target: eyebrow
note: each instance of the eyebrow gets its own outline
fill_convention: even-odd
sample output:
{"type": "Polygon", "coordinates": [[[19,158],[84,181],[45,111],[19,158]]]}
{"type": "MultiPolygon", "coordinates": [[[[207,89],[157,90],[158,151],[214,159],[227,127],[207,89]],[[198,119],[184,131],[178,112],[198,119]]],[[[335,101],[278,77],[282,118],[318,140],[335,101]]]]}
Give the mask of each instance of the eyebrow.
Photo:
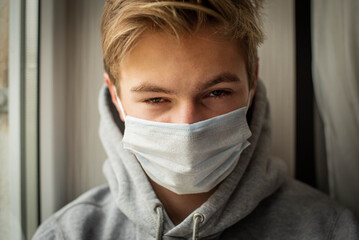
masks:
{"type": "Polygon", "coordinates": [[[234,74],[230,73],[223,73],[218,75],[211,80],[209,81],[199,88],[199,90],[203,90],[224,82],[239,82],[241,81],[239,77],[234,74]]]}
{"type": "MultiPolygon", "coordinates": [[[[224,82],[239,82],[241,81],[239,77],[231,73],[221,73],[213,78],[213,79],[207,82],[202,86],[201,85],[198,89],[199,91],[203,90],[224,82]]],[[[152,92],[170,94],[175,94],[176,92],[172,90],[166,89],[159,86],[154,85],[150,83],[143,83],[138,86],[131,88],[131,91],[136,92],[152,92]]]]}
{"type": "Polygon", "coordinates": [[[176,93],[174,91],[162,88],[158,86],[150,84],[151,83],[143,83],[138,86],[131,88],[131,91],[136,92],[154,92],[159,93],[172,94],[176,93]]]}

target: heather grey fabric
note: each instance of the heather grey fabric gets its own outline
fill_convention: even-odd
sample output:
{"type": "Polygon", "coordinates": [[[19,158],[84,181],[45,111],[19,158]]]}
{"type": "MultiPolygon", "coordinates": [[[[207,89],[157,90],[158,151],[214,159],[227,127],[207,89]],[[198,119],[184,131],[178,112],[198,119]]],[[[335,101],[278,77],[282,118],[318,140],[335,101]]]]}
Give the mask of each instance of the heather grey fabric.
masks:
{"type": "Polygon", "coordinates": [[[253,105],[249,113],[252,136],[249,140],[251,144],[242,154],[235,169],[220,185],[214,194],[203,204],[178,225],[172,223],[157,197],[140,165],[134,156],[122,148],[122,134],[119,127],[118,114],[113,108],[107,88],[104,86],[100,94],[99,106],[101,115],[100,136],[108,156],[104,164],[103,170],[108,182],[108,186],[103,186],[90,190],[52,216],[41,225],[33,239],[124,239],[128,240],[143,239],[256,239],[359,239],[359,225],[353,214],[336,203],[324,194],[288,177],[284,165],[280,160],[269,157],[270,132],[269,108],[263,83],[259,82],[253,105]],[[199,212],[205,220],[192,217],[199,212]]]}

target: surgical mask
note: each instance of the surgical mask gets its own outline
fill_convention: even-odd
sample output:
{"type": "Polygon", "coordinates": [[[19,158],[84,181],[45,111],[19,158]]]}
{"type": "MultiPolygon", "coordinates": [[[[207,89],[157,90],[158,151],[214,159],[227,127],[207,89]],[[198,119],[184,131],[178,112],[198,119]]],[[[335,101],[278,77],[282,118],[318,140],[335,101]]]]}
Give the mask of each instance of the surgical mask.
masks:
{"type": "Polygon", "coordinates": [[[207,192],[211,190],[228,176],[234,169],[243,150],[251,144],[246,140],[252,135],[246,120],[246,113],[248,108],[249,100],[247,106],[233,111],[229,113],[191,124],[184,124],[157,122],[141,119],[125,115],[121,102],[117,96],[118,102],[122,113],[125,119],[125,130],[123,140],[123,147],[134,154],[138,160],[146,174],[156,183],[173,192],[179,194],[191,194],[207,192]]]}

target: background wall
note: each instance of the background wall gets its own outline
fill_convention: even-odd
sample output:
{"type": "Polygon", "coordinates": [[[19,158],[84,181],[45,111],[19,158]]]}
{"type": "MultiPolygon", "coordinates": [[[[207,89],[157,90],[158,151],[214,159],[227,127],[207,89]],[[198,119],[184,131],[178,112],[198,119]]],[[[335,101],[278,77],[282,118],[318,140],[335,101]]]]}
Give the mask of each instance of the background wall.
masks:
{"type": "Polygon", "coordinates": [[[66,85],[66,92],[67,96],[66,103],[66,119],[67,127],[66,131],[67,153],[67,172],[68,176],[67,191],[67,199],[72,199],[91,187],[105,183],[104,177],[102,173],[102,164],[106,158],[102,145],[99,139],[98,130],[99,125],[98,100],[99,90],[103,83],[103,70],[101,44],[100,25],[104,0],[78,0],[76,1],[68,1],[67,7],[66,40],[67,44],[66,85]]]}
{"type": "Polygon", "coordinates": [[[259,50],[259,56],[260,60],[259,69],[259,76],[264,82],[266,86],[271,108],[272,124],[272,154],[281,158],[287,163],[290,174],[294,177],[295,165],[295,73],[295,29],[294,0],[271,0],[266,2],[264,10],[264,27],[266,38],[263,45],[259,50]]]}
{"type": "MultiPolygon", "coordinates": [[[[42,71],[40,82],[55,80],[57,87],[42,85],[42,101],[48,101],[42,108],[42,119],[40,129],[48,129],[41,134],[41,162],[46,165],[49,157],[56,158],[60,161],[66,161],[66,168],[50,166],[52,172],[56,173],[56,168],[61,173],[56,180],[66,182],[65,186],[60,185],[58,195],[63,192],[66,197],[59,200],[53,199],[47,199],[47,193],[51,192],[56,183],[49,184],[49,177],[45,167],[41,174],[41,182],[43,186],[48,184],[47,190],[42,187],[42,205],[52,205],[42,207],[42,219],[44,219],[60,206],[71,200],[91,187],[105,183],[102,171],[102,164],[106,157],[98,136],[99,115],[97,108],[98,91],[103,83],[103,70],[101,49],[100,24],[104,0],[95,0],[57,1],[51,0],[42,2],[42,9],[48,9],[47,16],[42,16],[42,42],[41,49],[42,59],[48,58],[41,63],[42,71]],[[52,113],[48,99],[47,88],[54,92],[57,100],[52,99],[52,104],[57,104],[60,112],[52,113]],[[51,114],[57,114],[59,118],[64,120],[53,126],[49,126],[45,120],[51,114]],[[57,145],[54,141],[47,142],[47,138],[53,138],[58,135],[61,140],[57,145]],[[52,72],[57,71],[56,75],[45,68],[51,62],[52,72]],[[53,32],[49,31],[51,26],[55,26],[60,30],[53,32]],[[49,151],[52,147],[56,154],[51,155],[49,151]],[[51,52],[57,51],[58,55],[51,56],[51,52]],[[52,22],[46,21],[48,17],[52,22]],[[46,43],[52,43],[46,47],[46,43]]],[[[260,49],[260,76],[264,81],[267,87],[272,110],[273,140],[273,153],[286,161],[292,174],[294,170],[294,108],[294,9],[293,0],[272,0],[267,2],[264,12],[265,32],[268,38],[260,49]]]]}

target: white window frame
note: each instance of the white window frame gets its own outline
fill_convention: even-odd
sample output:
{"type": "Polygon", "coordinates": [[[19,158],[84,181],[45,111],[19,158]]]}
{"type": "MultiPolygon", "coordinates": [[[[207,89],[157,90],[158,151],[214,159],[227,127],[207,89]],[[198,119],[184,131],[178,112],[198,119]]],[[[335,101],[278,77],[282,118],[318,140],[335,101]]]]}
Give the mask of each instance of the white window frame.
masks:
{"type": "Polygon", "coordinates": [[[10,220],[10,240],[25,239],[30,239],[37,228],[39,216],[38,207],[38,116],[38,18],[38,9],[39,0],[10,0],[9,25],[9,102],[9,159],[10,211],[11,215],[10,220]]]}

